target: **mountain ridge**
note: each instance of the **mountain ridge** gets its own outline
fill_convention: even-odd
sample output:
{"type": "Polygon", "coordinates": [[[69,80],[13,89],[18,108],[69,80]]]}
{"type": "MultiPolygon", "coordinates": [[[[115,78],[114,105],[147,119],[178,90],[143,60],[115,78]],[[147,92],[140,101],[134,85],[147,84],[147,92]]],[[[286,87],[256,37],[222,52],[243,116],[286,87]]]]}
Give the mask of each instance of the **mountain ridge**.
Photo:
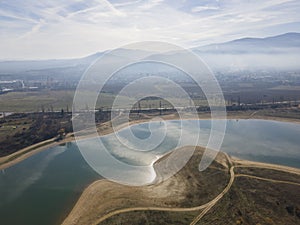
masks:
{"type": "MultiPolygon", "coordinates": [[[[235,65],[240,64],[246,65],[245,68],[253,65],[270,68],[280,66],[278,64],[283,62],[287,64],[286,68],[299,68],[298,62],[300,57],[300,33],[291,32],[274,36],[259,38],[246,37],[226,42],[213,44],[192,48],[190,49],[214,67],[221,69],[229,65],[235,65]],[[263,55],[261,60],[257,58],[263,55]],[[224,62],[224,65],[223,65],[218,62],[224,62]],[[288,57],[290,60],[284,60],[288,57]]],[[[109,51],[98,52],[81,58],[65,59],[33,60],[10,60],[0,61],[0,74],[16,74],[20,73],[27,74],[33,71],[43,71],[56,69],[60,71],[73,69],[73,73],[82,72],[97,59],[109,51]]],[[[141,56],[145,53],[139,50],[122,48],[112,52],[112,57],[125,57],[134,58],[137,56],[141,56]]],[[[149,50],[148,55],[145,59],[152,58],[168,57],[168,52],[161,54],[162,53],[153,52],[149,50]]]]}
{"type": "Polygon", "coordinates": [[[292,52],[299,51],[300,47],[300,33],[291,32],[283,34],[280,35],[261,38],[256,38],[248,37],[237,39],[231,41],[225,42],[206,45],[193,48],[194,51],[204,54],[204,53],[213,54],[217,53],[220,54],[244,54],[259,53],[270,54],[276,53],[278,54],[287,52],[292,51],[292,52]]]}

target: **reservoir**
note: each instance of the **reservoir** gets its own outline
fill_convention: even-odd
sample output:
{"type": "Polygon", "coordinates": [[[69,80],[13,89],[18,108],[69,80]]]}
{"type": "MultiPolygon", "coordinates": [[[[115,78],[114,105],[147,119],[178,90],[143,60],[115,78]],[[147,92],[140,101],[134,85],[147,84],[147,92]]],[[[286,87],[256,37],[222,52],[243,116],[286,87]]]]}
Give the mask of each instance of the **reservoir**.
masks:
{"type": "MultiPolygon", "coordinates": [[[[60,224],[75,204],[85,187],[94,181],[102,178],[89,165],[84,159],[78,148],[76,142],[71,142],[64,145],[53,147],[34,155],[27,159],[7,169],[0,171],[0,224],[19,225],[19,224],[42,225],[60,224]]],[[[262,120],[227,120],[227,128],[221,150],[233,156],[248,160],[271,163],[300,168],[300,124],[262,120]]],[[[118,132],[119,136],[110,135],[102,136],[101,140],[112,156],[123,162],[138,166],[146,166],[150,175],[153,173],[152,163],[162,155],[170,151],[178,146],[178,139],[182,136],[190,138],[196,131],[200,129],[199,145],[206,146],[209,137],[211,122],[207,120],[201,120],[199,124],[196,120],[181,121],[189,128],[182,131],[180,121],[175,120],[171,121],[144,123],[125,128],[118,132]],[[142,147],[141,143],[136,143],[128,137],[128,131],[141,140],[146,139],[154,133],[165,134],[164,139],[158,144],[152,141],[147,151],[137,151],[133,149],[142,147]]],[[[81,140],[88,146],[95,146],[96,138],[81,140]]],[[[144,179],[141,173],[136,176],[144,179]]],[[[182,143],[188,143],[187,139],[182,143]]],[[[106,163],[104,159],[99,159],[106,163]]],[[[111,169],[121,169],[116,167],[111,169]]]]}

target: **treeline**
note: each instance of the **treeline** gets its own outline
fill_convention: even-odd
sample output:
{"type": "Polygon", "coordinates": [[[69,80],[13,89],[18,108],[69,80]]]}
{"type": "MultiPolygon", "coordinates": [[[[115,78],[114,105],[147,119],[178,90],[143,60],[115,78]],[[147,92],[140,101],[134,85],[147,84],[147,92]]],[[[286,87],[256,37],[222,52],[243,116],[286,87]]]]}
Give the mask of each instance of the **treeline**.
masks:
{"type": "Polygon", "coordinates": [[[62,130],[66,133],[72,132],[71,114],[63,113],[32,113],[28,114],[14,114],[8,117],[1,121],[1,126],[9,126],[16,130],[16,132],[8,132],[4,140],[2,139],[0,147],[0,156],[8,155],[21,149],[26,147],[48,139],[56,137],[60,135],[62,130]],[[16,124],[13,126],[10,124],[16,124]],[[20,129],[19,127],[24,127],[20,129]]]}

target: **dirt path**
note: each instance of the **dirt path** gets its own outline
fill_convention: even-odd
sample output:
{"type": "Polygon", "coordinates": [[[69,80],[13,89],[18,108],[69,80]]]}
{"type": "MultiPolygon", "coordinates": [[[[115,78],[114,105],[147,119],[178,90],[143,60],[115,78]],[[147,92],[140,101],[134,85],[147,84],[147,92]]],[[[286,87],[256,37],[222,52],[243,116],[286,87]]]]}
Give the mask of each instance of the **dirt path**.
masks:
{"type": "Polygon", "coordinates": [[[300,186],[300,183],[293,182],[280,180],[270,179],[256,176],[244,174],[238,174],[234,176],[237,177],[246,177],[255,179],[267,181],[275,183],[281,183],[295,185],[300,186]]]}
{"type": "Polygon", "coordinates": [[[271,179],[243,174],[235,174],[234,170],[236,166],[237,167],[250,167],[261,168],[272,169],[291,173],[300,175],[300,171],[299,169],[263,163],[257,163],[248,161],[244,161],[239,159],[237,161],[232,159],[225,153],[224,153],[226,157],[229,164],[230,178],[229,182],[223,191],[219,195],[209,202],[205,204],[196,207],[188,208],[174,208],[152,207],[139,207],[127,208],[114,211],[107,214],[97,220],[93,225],[97,225],[107,219],[115,215],[135,211],[161,211],[176,212],[180,212],[195,211],[202,210],[200,214],[194,218],[190,225],[194,225],[198,223],[206,214],[211,208],[215,206],[224,195],[229,191],[233,184],[236,177],[248,177],[253,179],[257,179],[277,183],[282,183],[300,186],[300,183],[278,180],[271,179]],[[234,166],[236,163],[243,164],[243,165],[234,166]]]}
{"type": "Polygon", "coordinates": [[[274,170],[281,171],[298,175],[300,175],[300,169],[291,167],[278,165],[265,163],[258,162],[254,162],[238,159],[239,160],[233,160],[240,165],[235,165],[236,168],[254,168],[269,169],[274,170]]]}
{"type": "MultiPolygon", "coordinates": [[[[98,224],[115,215],[116,215],[128,212],[139,211],[156,211],[177,212],[183,212],[198,211],[204,209],[194,220],[191,224],[195,224],[218,202],[230,189],[234,181],[235,176],[233,162],[232,164],[231,160],[227,154],[225,154],[227,158],[230,165],[230,178],[229,182],[225,188],[219,195],[209,202],[199,206],[186,208],[179,208],[171,207],[173,208],[159,207],[134,207],[121,209],[113,211],[103,216],[93,223],[93,225],[98,225],[98,224]]],[[[100,182],[102,181],[97,181],[100,182]]]]}
{"type": "Polygon", "coordinates": [[[228,184],[222,192],[214,199],[210,202],[209,203],[205,209],[196,217],[194,219],[190,224],[190,225],[194,225],[198,223],[203,216],[221,199],[230,189],[234,181],[235,176],[233,163],[228,155],[229,154],[224,153],[230,165],[230,180],[228,184]]]}
{"type": "Polygon", "coordinates": [[[93,225],[97,225],[100,223],[113,216],[116,215],[123,213],[135,211],[157,211],[176,212],[185,212],[196,211],[201,210],[207,207],[210,203],[210,202],[196,207],[188,208],[173,208],[155,207],[139,207],[127,208],[114,211],[109,213],[102,217],[94,223],[93,224],[93,225]]]}

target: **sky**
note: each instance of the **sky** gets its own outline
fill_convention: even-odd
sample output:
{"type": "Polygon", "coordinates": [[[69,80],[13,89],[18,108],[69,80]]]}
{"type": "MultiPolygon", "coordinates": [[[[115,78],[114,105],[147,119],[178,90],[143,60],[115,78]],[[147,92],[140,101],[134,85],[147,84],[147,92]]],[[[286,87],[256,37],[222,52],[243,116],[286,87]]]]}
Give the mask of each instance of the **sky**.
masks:
{"type": "Polygon", "coordinates": [[[289,32],[300,32],[300,0],[294,0],[167,0],[45,0],[0,0],[0,59],[45,59],[74,58],[86,56],[97,52],[116,48],[129,43],[140,41],[161,41],[168,42],[185,47],[194,47],[214,43],[218,43],[245,37],[263,37],[276,35],[289,32]]]}

